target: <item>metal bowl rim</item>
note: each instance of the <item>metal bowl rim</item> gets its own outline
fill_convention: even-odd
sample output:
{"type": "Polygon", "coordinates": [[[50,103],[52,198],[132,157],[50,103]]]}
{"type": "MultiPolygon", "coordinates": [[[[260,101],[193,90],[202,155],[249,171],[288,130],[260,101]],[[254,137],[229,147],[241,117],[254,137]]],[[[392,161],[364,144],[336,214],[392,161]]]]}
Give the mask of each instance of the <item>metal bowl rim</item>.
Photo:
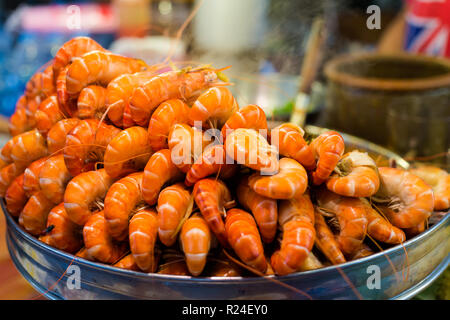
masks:
{"type": "Polygon", "coordinates": [[[131,275],[136,278],[154,278],[162,280],[169,280],[179,282],[188,282],[211,283],[217,283],[221,282],[230,283],[236,282],[245,283],[259,282],[266,278],[270,278],[282,281],[301,276],[313,275],[318,273],[322,273],[339,268],[344,268],[362,264],[368,260],[377,258],[401,250],[405,250],[422,240],[437,229],[446,224],[450,218],[450,214],[446,214],[440,221],[424,232],[405,242],[401,245],[397,245],[385,250],[363,258],[337,265],[333,265],[313,270],[298,272],[283,276],[269,276],[260,278],[242,277],[229,277],[220,279],[217,277],[199,277],[185,276],[169,275],[154,273],[147,273],[123,269],[100,263],[90,261],[73,255],[47,245],[26,232],[19,226],[6,209],[3,198],[0,203],[9,226],[13,226],[18,233],[34,245],[50,253],[64,258],[70,261],[76,261],[80,264],[95,269],[102,269],[114,273],[131,275]]]}

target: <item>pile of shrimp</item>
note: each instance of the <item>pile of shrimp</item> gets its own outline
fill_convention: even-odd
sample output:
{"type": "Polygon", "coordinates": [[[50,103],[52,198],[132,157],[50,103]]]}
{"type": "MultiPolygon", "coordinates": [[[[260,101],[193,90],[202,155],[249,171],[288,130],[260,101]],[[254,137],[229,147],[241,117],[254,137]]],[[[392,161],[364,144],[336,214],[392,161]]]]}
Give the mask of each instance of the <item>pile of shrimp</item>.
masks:
{"type": "Polygon", "coordinates": [[[160,65],[147,65],[143,61],[113,54],[90,38],[77,37],[63,45],[52,60],[30,79],[10,121],[11,140],[0,150],[0,190],[9,212],[25,230],[46,244],[85,259],[135,271],[181,275],[228,277],[248,275],[285,275],[362,258],[390,246],[399,244],[425,230],[432,212],[449,209],[450,177],[447,172],[430,166],[407,171],[399,168],[381,167],[365,152],[345,149],[344,138],[336,131],[327,131],[315,137],[307,137],[301,127],[289,122],[270,128],[264,112],[258,105],[240,106],[227,87],[228,83],[221,71],[208,66],[166,70],[160,65]]]}

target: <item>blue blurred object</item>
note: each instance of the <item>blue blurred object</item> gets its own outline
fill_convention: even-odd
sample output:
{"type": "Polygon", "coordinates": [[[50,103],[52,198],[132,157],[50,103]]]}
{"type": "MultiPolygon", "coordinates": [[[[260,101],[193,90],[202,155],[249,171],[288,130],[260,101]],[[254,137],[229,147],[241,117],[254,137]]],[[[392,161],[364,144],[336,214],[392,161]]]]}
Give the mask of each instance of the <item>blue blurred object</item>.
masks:
{"type": "Polygon", "coordinates": [[[34,73],[40,69],[53,58],[58,49],[67,41],[76,36],[90,36],[107,49],[115,37],[115,33],[107,33],[95,34],[83,32],[77,30],[63,33],[20,30],[12,32],[6,30],[5,26],[0,25],[0,114],[4,116],[8,117],[14,112],[16,101],[23,93],[26,83],[34,73]]]}

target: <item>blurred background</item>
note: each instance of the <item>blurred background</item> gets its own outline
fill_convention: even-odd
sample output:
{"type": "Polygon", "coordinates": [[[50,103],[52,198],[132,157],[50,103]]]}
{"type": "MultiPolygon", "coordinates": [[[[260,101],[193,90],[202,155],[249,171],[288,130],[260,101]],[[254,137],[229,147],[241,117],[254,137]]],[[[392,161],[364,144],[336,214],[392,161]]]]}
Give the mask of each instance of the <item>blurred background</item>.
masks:
{"type": "MultiPolygon", "coordinates": [[[[289,120],[296,105],[306,113],[306,123],[338,129],[383,145],[411,159],[425,157],[445,167],[449,165],[450,115],[450,66],[445,63],[450,55],[449,26],[450,0],[204,0],[171,0],[51,1],[37,0],[23,1],[9,0],[0,2],[0,100],[1,130],[7,133],[7,118],[14,112],[15,104],[30,77],[52,58],[62,44],[75,36],[84,35],[92,37],[103,46],[117,53],[144,59],[149,63],[161,62],[168,57],[176,64],[211,64],[215,67],[233,66],[226,73],[234,85],[232,89],[240,104],[255,103],[261,106],[273,120],[289,120]],[[399,54],[405,52],[441,58],[436,62],[441,68],[437,75],[442,81],[431,89],[422,78],[422,87],[394,92],[378,88],[348,86],[339,75],[347,66],[337,67],[337,77],[325,72],[326,65],[337,56],[362,52],[369,53],[399,54]],[[183,28],[190,14],[199,7],[192,21],[183,28]],[[307,96],[307,102],[298,99],[299,93],[307,96]],[[398,103],[409,108],[399,112],[398,103]]],[[[0,272],[0,298],[30,298],[34,293],[24,280],[10,276],[14,271],[3,244],[0,248],[1,267],[11,273],[0,272]]],[[[399,66],[394,60],[378,68],[377,59],[368,63],[378,71],[373,77],[383,80],[408,79],[410,70],[426,70],[428,63],[413,58],[411,64],[406,64],[394,74],[389,64],[399,66]],[[388,69],[386,75],[379,72],[382,68],[388,69]]],[[[425,71],[418,71],[418,78],[432,77],[425,71]]],[[[352,74],[362,77],[371,76],[359,71],[352,74]]],[[[8,137],[5,133],[2,138],[5,142],[8,137]]]]}

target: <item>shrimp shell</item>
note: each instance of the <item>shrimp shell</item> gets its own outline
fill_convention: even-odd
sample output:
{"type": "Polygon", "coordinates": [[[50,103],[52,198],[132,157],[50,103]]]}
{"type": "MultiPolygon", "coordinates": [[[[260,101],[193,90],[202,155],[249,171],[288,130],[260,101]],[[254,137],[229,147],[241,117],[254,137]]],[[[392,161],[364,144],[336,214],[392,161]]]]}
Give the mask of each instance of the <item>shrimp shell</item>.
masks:
{"type": "Polygon", "coordinates": [[[77,103],[78,117],[81,119],[93,118],[97,119],[101,119],[103,114],[106,110],[106,88],[96,85],[89,85],[81,90],[80,94],[78,98],[77,103]]]}
{"type": "Polygon", "coordinates": [[[15,164],[17,163],[13,163],[8,165],[7,165],[0,170],[0,195],[1,197],[5,197],[6,192],[8,188],[15,178],[22,174],[24,171],[25,167],[20,165],[15,164]]]}
{"type": "Polygon", "coordinates": [[[34,130],[23,133],[16,136],[9,140],[2,149],[0,157],[7,163],[15,162],[17,165],[26,167],[28,165],[32,162],[47,155],[47,148],[45,138],[40,134],[38,130],[34,129],[34,130]]]}
{"type": "Polygon", "coordinates": [[[17,101],[13,115],[10,117],[8,126],[10,135],[14,137],[15,136],[22,133],[33,129],[33,127],[29,124],[27,116],[27,99],[25,95],[22,95],[17,101]]]}
{"type": "Polygon", "coordinates": [[[134,259],[132,254],[128,254],[128,255],[121,259],[116,263],[112,266],[119,268],[134,271],[140,271],[140,270],[136,263],[135,259],[134,259]]]}
{"type": "Polygon", "coordinates": [[[147,140],[147,131],[141,127],[130,127],[117,134],[109,143],[104,154],[104,167],[109,176],[116,178],[130,173],[144,169],[149,159],[152,154],[152,150],[147,140]]]}
{"type": "Polygon", "coordinates": [[[257,131],[261,134],[265,131],[267,135],[267,122],[265,113],[258,105],[250,104],[240,109],[235,111],[229,118],[223,126],[221,131],[222,137],[225,140],[228,134],[232,132],[235,129],[242,128],[253,129],[257,131]]]}
{"type": "Polygon", "coordinates": [[[45,197],[41,192],[37,192],[30,197],[25,206],[20,214],[19,219],[19,224],[28,232],[33,235],[40,235],[46,229],[47,219],[49,212],[53,208],[54,204],[45,197]]]}
{"type": "Polygon", "coordinates": [[[432,187],[433,192],[434,196],[434,210],[438,211],[441,210],[447,210],[450,206],[450,175],[446,171],[436,167],[430,166],[422,166],[422,167],[411,169],[410,172],[415,175],[424,180],[428,184],[432,187]]]}
{"type": "Polygon", "coordinates": [[[108,190],[112,184],[114,180],[106,174],[104,168],[96,171],[90,171],[82,173],[74,177],[67,185],[64,195],[64,204],[67,214],[71,220],[79,225],[83,226],[92,214],[95,202],[104,199],[108,190]]]}
{"type": "Polygon", "coordinates": [[[63,154],[58,155],[54,156],[47,159],[40,170],[39,175],[39,183],[40,189],[45,196],[56,205],[57,204],[62,202],[64,198],[65,189],[67,184],[72,177],[66,167],[63,154]]]}
{"type": "Polygon", "coordinates": [[[52,155],[63,149],[65,145],[66,141],[67,134],[76,126],[77,126],[80,121],[78,118],[70,118],[66,119],[63,119],[54,124],[47,134],[46,141],[47,139],[48,154],[52,155]]]}
{"type": "Polygon", "coordinates": [[[31,197],[31,195],[41,190],[39,182],[39,175],[42,168],[48,158],[44,157],[37,160],[33,162],[25,169],[24,174],[24,181],[23,186],[24,190],[28,197],[31,197]]]}
{"type": "Polygon", "coordinates": [[[252,216],[248,213],[240,209],[232,209],[227,211],[225,225],[228,241],[235,252],[244,263],[257,270],[265,274],[268,265],[264,254],[264,250],[260,236],[255,222],[252,216]]]}
{"type": "Polygon", "coordinates": [[[42,135],[46,135],[53,125],[64,118],[64,115],[60,109],[58,101],[56,95],[52,95],[47,98],[41,102],[38,109],[35,114],[36,123],[36,127],[42,135]]]}
{"type": "Polygon", "coordinates": [[[6,191],[5,198],[6,203],[6,207],[9,213],[14,217],[18,217],[25,205],[28,200],[28,197],[24,191],[23,186],[24,175],[22,174],[15,178],[6,191]]]}

